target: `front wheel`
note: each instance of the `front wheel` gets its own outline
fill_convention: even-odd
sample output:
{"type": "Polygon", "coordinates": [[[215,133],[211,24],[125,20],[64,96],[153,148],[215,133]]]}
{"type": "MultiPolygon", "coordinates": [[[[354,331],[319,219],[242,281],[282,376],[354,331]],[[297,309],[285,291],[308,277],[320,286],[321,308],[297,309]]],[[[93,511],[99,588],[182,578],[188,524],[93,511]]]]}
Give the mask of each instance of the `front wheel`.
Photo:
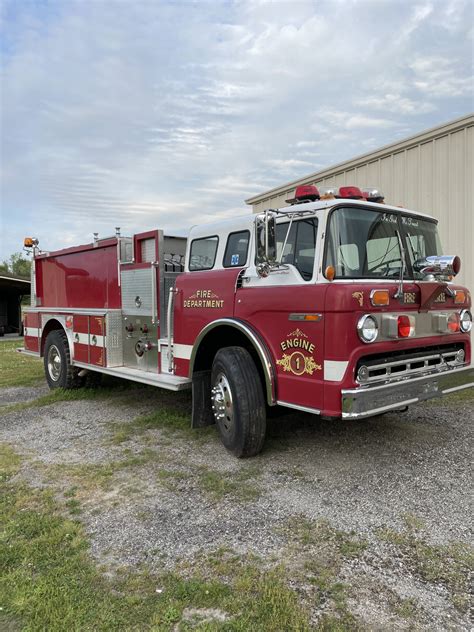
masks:
{"type": "Polygon", "coordinates": [[[212,409],[221,439],[225,447],[237,457],[247,457],[254,456],[260,452],[264,443],[266,428],[266,409],[261,380],[253,359],[247,350],[241,347],[229,347],[219,350],[214,359],[211,374],[211,399],[212,409]]]}
{"type": "Polygon", "coordinates": [[[61,330],[53,330],[48,335],[46,339],[44,351],[44,364],[46,379],[48,384],[51,389],[58,388],[75,388],[80,385],[80,381],[78,377],[78,370],[71,364],[69,346],[65,332],[61,330]]]}

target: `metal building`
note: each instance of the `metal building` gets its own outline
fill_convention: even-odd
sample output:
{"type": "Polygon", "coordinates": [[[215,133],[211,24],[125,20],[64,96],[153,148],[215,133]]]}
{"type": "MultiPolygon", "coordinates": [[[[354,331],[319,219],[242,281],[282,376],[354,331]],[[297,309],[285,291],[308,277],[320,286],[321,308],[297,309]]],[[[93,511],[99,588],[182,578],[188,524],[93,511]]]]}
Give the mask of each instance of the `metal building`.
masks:
{"type": "Polygon", "coordinates": [[[286,206],[285,198],[299,184],[372,186],[382,190],[387,203],[427,213],[438,219],[444,254],[459,254],[462,261],[462,269],[458,279],[474,292],[474,202],[473,197],[474,168],[473,164],[474,142],[474,114],[470,114],[334,166],[280,186],[248,199],[246,203],[253,206],[254,212],[286,206]]]}

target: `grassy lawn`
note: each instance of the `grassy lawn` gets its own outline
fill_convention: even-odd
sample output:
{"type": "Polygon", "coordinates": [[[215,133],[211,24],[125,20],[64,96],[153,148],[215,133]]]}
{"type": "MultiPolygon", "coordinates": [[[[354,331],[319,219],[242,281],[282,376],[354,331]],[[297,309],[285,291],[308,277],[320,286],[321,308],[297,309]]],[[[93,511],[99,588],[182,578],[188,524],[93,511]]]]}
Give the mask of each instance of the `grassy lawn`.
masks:
{"type": "Polygon", "coordinates": [[[0,450],[2,543],[0,555],[2,607],[0,618],[1,629],[54,630],[174,630],[179,622],[179,630],[262,630],[278,632],[282,630],[309,631],[308,617],[295,592],[287,586],[284,569],[279,566],[266,570],[255,559],[249,560],[220,551],[190,569],[153,575],[146,571],[123,571],[110,580],[102,575],[90,555],[88,541],[79,522],[64,516],[64,510],[48,491],[33,489],[10,480],[21,466],[20,459],[8,446],[0,450]]]}
{"type": "Polygon", "coordinates": [[[43,360],[17,353],[16,349],[23,346],[23,340],[14,341],[0,340],[0,387],[15,386],[30,386],[37,383],[44,378],[43,360]]]}

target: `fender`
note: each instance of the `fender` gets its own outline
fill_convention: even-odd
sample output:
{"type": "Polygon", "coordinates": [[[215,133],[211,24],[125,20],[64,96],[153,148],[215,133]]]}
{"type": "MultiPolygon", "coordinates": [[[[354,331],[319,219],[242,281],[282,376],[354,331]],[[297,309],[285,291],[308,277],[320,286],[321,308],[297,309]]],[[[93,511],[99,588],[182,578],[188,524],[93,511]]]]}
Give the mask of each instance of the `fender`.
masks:
{"type": "Polygon", "coordinates": [[[74,349],[72,333],[72,329],[66,326],[66,315],[54,313],[40,313],[41,323],[41,337],[40,354],[42,357],[46,338],[50,331],[62,328],[67,338],[71,360],[74,358],[74,349]],[[61,326],[59,327],[54,326],[49,328],[47,325],[53,321],[57,323],[61,326]]]}
{"type": "Polygon", "coordinates": [[[204,327],[198,335],[194,343],[190,359],[189,372],[189,376],[192,380],[194,369],[194,365],[197,353],[200,345],[205,336],[214,329],[220,326],[229,326],[234,328],[245,335],[256,351],[261,363],[265,379],[266,397],[268,405],[273,406],[277,404],[276,391],[276,373],[271,354],[267,346],[258,333],[247,323],[238,319],[232,318],[221,318],[210,323],[204,327]]]}

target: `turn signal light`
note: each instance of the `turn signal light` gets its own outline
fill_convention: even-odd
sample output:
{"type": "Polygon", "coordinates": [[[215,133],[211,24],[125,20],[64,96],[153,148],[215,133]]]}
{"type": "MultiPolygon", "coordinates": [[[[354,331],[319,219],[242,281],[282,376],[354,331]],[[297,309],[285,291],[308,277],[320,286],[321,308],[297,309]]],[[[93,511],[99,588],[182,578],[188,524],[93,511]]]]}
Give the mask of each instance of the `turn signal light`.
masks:
{"type": "Polygon", "coordinates": [[[466,292],[463,290],[457,290],[455,291],[454,302],[456,304],[462,304],[466,302],[466,292]]]}
{"type": "Polygon", "coordinates": [[[448,325],[448,330],[453,333],[456,333],[460,331],[460,318],[459,314],[455,313],[452,313],[449,317],[447,327],[448,325]]]}
{"type": "Polygon", "coordinates": [[[413,316],[404,315],[400,315],[398,318],[398,338],[406,338],[411,337],[415,335],[415,320],[413,316]]]}
{"type": "Polygon", "coordinates": [[[335,277],[335,268],[332,266],[327,266],[325,270],[324,276],[330,281],[333,281],[335,277]]]}
{"type": "Polygon", "coordinates": [[[385,290],[372,290],[370,297],[371,302],[373,306],[385,306],[389,305],[389,291],[384,289],[385,290]]]}

